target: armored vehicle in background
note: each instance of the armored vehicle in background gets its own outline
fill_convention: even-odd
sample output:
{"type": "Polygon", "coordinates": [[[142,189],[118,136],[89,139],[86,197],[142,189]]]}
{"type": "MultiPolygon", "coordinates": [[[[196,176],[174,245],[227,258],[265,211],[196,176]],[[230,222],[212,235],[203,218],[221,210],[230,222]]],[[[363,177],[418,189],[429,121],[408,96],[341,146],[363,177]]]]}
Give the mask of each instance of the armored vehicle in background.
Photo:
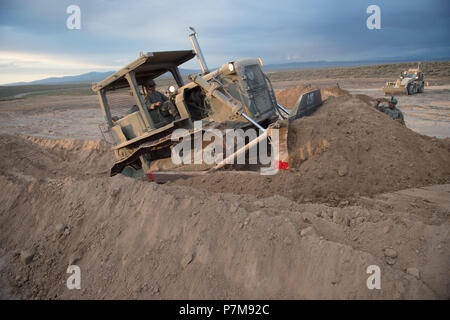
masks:
{"type": "Polygon", "coordinates": [[[400,77],[396,81],[390,82],[386,82],[386,85],[382,88],[385,95],[397,95],[401,94],[410,95],[417,93],[423,93],[425,84],[424,76],[421,70],[421,63],[419,63],[417,68],[408,69],[408,70],[401,73],[400,77]]]}

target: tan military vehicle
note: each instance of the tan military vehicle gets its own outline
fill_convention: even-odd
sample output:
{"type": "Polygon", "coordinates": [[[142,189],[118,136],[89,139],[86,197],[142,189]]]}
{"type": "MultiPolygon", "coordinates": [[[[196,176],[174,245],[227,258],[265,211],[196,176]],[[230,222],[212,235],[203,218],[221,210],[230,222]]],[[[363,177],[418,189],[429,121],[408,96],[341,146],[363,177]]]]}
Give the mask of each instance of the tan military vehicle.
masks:
{"type": "MultiPolygon", "coordinates": [[[[309,92],[301,96],[293,110],[288,111],[277,103],[273,89],[269,80],[262,70],[262,62],[260,58],[236,60],[225,64],[214,71],[209,71],[197,41],[197,32],[193,32],[189,37],[195,50],[155,52],[145,53],[125,67],[100,82],[93,84],[92,88],[98,95],[101,108],[105,118],[106,124],[102,126],[102,132],[106,140],[111,143],[116,159],[110,174],[115,175],[119,173],[135,177],[148,175],[150,179],[157,179],[181,171],[216,170],[226,166],[230,160],[247,151],[251,147],[262,141],[271,144],[271,129],[282,128],[280,133],[282,160],[287,158],[286,140],[288,119],[293,119],[310,114],[322,103],[320,90],[309,92]],[[184,165],[174,164],[172,160],[172,149],[183,140],[193,140],[199,130],[203,135],[207,129],[215,129],[224,132],[228,129],[240,129],[245,130],[251,128],[257,129],[258,135],[255,139],[248,139],[243,147],[235,150],[220,163],[195,165],[184,165]],[[145,90],[143,85],[150,79],[154,79],[166,73],[170,74],[176,84],[168,88],[168,100],[171,105],[171,112],[163,111],[159,108],[150,110],[144,99],[145,90]],[[134,96],[136,104],[125,116],[113,117],[108,102],[108,93],[123,88],[129,88],[134,96]],[[190,75],[188,83],[184,83],[178,67],[196,55],[203,73],[190,75]],[[185,129],[185,135],[175,140],[173,138],[176,129],[185,129]]],[[[202,142],[200,148],[206,147],[202,142]]]]}
{"type": "Polygon", "coordinates": [[[387,95],[397,95],[402,94],[411,95],[417,93],[423,93],[425,84],[424,78],[423,74],[421,70],[421,63],[419,63],[417,68],[408,69],[408,70],[401,73],[400,78],[393,82],[386,82],[386,85],[382,88],[386,96],[387,95]]]}

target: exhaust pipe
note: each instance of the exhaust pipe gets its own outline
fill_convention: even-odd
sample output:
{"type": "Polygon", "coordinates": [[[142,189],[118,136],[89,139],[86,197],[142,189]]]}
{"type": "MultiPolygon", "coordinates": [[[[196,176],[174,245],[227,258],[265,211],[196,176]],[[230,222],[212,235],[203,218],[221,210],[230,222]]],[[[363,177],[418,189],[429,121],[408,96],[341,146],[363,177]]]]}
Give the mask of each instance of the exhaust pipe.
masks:
{"type": "Polygon", "coordinates": [[[198,34],[193,27],[189,27],[189,28],[193,33],[190,34],[189,37],[194,50],[197,56],[200,66],[202,70],[202,74],[205,75],[209,73],[210,72],[206,64],[206,62],[203,55],[198,42],[197,37],[198,34]]]}

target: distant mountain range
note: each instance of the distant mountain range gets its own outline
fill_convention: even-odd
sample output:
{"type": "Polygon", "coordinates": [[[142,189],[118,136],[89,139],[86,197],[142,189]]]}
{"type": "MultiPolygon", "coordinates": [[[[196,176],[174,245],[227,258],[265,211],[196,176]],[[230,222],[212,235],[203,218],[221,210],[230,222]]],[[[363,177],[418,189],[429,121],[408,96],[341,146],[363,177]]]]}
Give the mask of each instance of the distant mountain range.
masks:
{"type": "MultiPolygon", "coordinates": [[[[68,84],[74,84],[91,83],[100,81],[113,74],[116,71],[107,71],[105,72],[91,72],[78,75],[74,76],[52,77],[47,78],[39,80],[28,82],[19,82],[7,84],[0,85],[1,86],[7,86],[30,85],[45,85],[68,84]]],[[[195,73],[200,73],[200,70],[180,69],[180,72],[182,76],[195,73]]]]}
{"type": "Polygon", "coordinates": [[[2,85],[5,86],[29,85],[34,85],[41,84],[45,85],[64,84],[87,83],[95,82],[100,81],[114,73],[114,71],[109,71],[105,72],[91,72],[78,75],[74,76],[52,77],[34,81],[28,82],[19,82],[2,85]]]}
{"type": "MultiPolygon", "coordinates": [[[[345,67],[369,65],[380,64],[397,63],[423,61],[443,61],[450,60],[450,57],[440,58],[415,57],[405,58],[397,58],[386,58],[378,60],[345,61],[321,61],[299,62],[295,62],[279,64],[270,64],[263,67],[265,71],[273,71],[295,69],[307,69],[320,68],[341,67],[345,67]]],[[[73,76],[53,77],[27,82],[18,82],[2,85],[5,86],[32,85],[74,84],[91,83],[101,81],[115,72],[116,71],[109,71],[105,72],[91,72],[73,76]]],[[[181,75],[183,76],[202,72],[198,69],[186,69],[180,68],[181,75]]]]}
{"type": "Polygon", "coordinates": [[[319,61],[301,62],[297,62],[278,64],[273,64],[264,66],[264,71],[271,71],[295,69],[309,69],[322,68],[343,67],[362,66],[382,64],[391,64],[395,63],[416,62],[441,61],[450,60],[450,57],[439,58],[417,57],[402,58],[400,57],[393,57],[391,58],[384,58],[377,60],[370,60],[348,61],[319,61]]]}

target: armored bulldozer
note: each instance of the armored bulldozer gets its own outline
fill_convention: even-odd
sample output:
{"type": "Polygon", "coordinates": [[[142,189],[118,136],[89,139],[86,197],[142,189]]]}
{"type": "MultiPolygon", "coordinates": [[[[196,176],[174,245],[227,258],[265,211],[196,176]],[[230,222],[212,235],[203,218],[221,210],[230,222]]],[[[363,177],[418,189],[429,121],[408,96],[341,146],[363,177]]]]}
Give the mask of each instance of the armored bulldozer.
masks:
{"type": "Polygon", "coordinates": [[[320,90],[312,91],[301,96],[293,109],[289,111],[277,103],[273,89],[269,79],[263,72],[261,58],[241,59],[224,64],[214,71],[210,72],[199,46],[195,30],[191,28],[193,32],[189,36],[194,50],[171,51],[142,53],[137,59],[105,79],[92,85],[92,90],[97,93],[106,124],[100,127],[105,140],[111,144],[116,160],[110,171],[111,176],[121,173],[133,177],[147,177],[151,180],[164,180],[171,175],[179,175],[183,172],[210,172],[229,166],[233,159],[243,154],[248,154],[249,149],[264,141],[271,147],[273,129],[278,128],[277,138],[281,142],[277,152],[276,169],[286,169],[288,160],[286,141],[289,120],[311,114],[322,102],[320,90]],[[173,160],[174,151],[180,143],[188,141],[195,149],[207,147],[203,139],[199,144],[195,143],[195,135],[203,136],[209,129],[223,134],[230,129],[244,131],[250,129],[257,130],[258,136],[247,135],[243,146],[226,154],[226,158],[218,162],[210,163],[180,163],[173,160]],[[167,88],[168,100],[164,102],[165,108],[159,107],[150,108],[146,96],[146,83],[168,73],[174,83],[167,88]],[[137,103],[122,117],[112,117],[108,100],[110,92],[128,87],[137,103]],[[187,84],[180,73],[179,66],[195,57],[198,57],[202,73],[189,75],[187,84]]]}
{"type": "Polygon", "coordinates": [[[400,94],[411,95],[417,93],[423,93],[425,84],[424,78],[423,74],[421,70],[421,63],[419,63],[417,68],[408,69],[407,71],[403,71],[400,75],[399,79],[395,81],[391,82],[386,82],[385,86],[382,88],[385,95],[402,95],[400,94]]]}

